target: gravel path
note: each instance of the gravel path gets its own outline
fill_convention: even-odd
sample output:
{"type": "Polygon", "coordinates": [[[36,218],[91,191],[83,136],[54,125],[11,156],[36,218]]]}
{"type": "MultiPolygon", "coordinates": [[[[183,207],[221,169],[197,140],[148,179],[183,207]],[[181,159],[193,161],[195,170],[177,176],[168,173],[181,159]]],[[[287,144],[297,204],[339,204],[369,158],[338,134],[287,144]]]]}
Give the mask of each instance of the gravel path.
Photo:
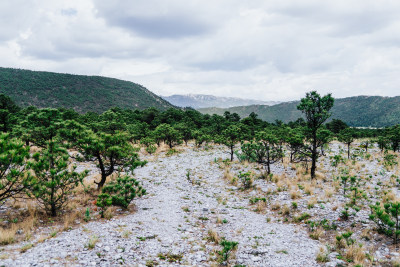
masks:
{"type": "Polygon", "coordinates": [[[272,215],[255,213],[249,206],[249,200],[242,196],[247,193],[238,191],[236,187],[228,186],[222,178],[223,170],[214,162],[214,158],[227,158],[220,147],[209,151],[194,151],[189,149],[179,154],[168,157],[161,157],[157,160],[136,171],[136,175],[143,183],[149,195],[134,201],[138,212],[120,218],[107,221],[92,222],[75,229],[61,233],[57,236],[36,245],[23,254],[17,252],[8,259],[0,260],[0,265],[11,266],[115,266],[120,264],[128,266],[143,266],[152,264],[162,266],[208,266],[217,261],[217,252],[223,248],[207,239],[209,228],[228,240],[238,242],[238,247],[234,257],[228,262],[233,265],[238,264],[249,266],[318,266],[315,260],[320,243],[309,238],[306,231],[295,225],[270,222],[266,221],[272,215]],[[90,238],[98,240],[92,249],[88,248],[90,238]],[[189,169],[191,182],[185,177],[189,169]],[[217,224],[217,217],[224,222],[217,224]]]}

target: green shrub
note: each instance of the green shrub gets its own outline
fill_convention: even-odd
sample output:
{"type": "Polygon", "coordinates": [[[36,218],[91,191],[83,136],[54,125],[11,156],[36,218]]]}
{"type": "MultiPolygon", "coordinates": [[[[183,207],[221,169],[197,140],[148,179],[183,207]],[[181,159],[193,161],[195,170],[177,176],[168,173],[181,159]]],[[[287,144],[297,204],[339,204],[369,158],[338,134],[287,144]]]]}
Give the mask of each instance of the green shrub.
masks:
{"type": "Polygon", "coordinates": [[[220,256],[219,261],[222,265],[222,263],[226,263],[229,259],[230,253],[237,248],[238,242],[230,241],[229,241],[224,238],[223,237],[219,245],[223,246],[223,249],[220,251],[218,251],[219,256],[220,256]]]}
{"type": "Polygon", "coordinates": [[[20,197],[24,195],[25,190],[31,186],[32,180],[32,176],[28,173],[25,172],[26,166],[26,161],[29,157],[29,147],[24,147],[24,145],[21,141],[14,139],[10,138],[9,134],[1,134],[0,137],[0,207],[5,199],[20,197]]]}
{"type": "Polygon", "coordinates": [[[102,190],[102,192],[111,196],[112,201],[112,205],[127,208],[131,202],[135,197],[140,197],[146,194],[146,190],[142,188],[138,181],[132,177],[128,175],[121,176],[119,175],[115,182],[111,182],[108,184],[106,184],[102,190]]]}
{"type": "Polygon", "coordinates": [[[371,210],[371,214],[369,215],[369,219],[376,223],[378,227],[378,232],[386,235],[393,238],[396,245],[397,243],[398,237],[400,234],[400,225],[399,221],[400,209],[400,202],[389,202],[384,204],[382,209],[382,205],[378,202],[374,205],[370,206],[371,210]]]}
{"type": "Polygon", "coordinates": [[[253,179],[251,173],[252,172],[241,172],[240,170],[238,178],[241,180],[241,181],[243,189],[248,189],[252,187],[253,183],[253,179]]]}
{"type": "Polygon", "coordinates": [[[109,194],[101,193],[103,194],[99,194],[96,203],[96,205],[100,208],[100,212],[101,218],[104,218],[104,213],[107,209],[108,207],[112,205],[112,199],[110,195],[109,194]]]}
{"type": "Polygon", "coordinates": [[[74,190],[83,180],[87,175],[88,171],[78,173],[74,171],[76,167],[75,165],[70,172],[68,162],[69,157],[66,149],[60,146],[55,141],[50,141],[46,149],[32,155],[33,160],[29,164],[30,168],[34,171],[34,176],[33,185],[28,194],[36,198],[40,205],[43,206],[47,213],[52,216],[56,216],[58,211],[65,206],[74,190]]]}

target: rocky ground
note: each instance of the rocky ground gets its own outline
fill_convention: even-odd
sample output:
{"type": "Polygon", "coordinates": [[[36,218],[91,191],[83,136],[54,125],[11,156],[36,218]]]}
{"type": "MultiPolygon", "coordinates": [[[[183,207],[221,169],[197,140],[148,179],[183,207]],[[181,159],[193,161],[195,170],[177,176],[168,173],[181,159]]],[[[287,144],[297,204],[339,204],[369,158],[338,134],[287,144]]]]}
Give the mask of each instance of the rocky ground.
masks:
{"type": "MultiPolygon", "coordinates": [[[[240,190],[238,185],[232,185],[223,177],[228,167],[235,175],[240,169],[247,170],[255,167],[250,165],[242,168],[239,162],[229,167],[222,163],[218,158],[227,158],[223,147],[217,147],[207,150],[187,149],[171,156],[148,157],[149,163],[144,167],[136,170],[136,176],[142,182],[148,193],[144,198],[134,200],[136,212],[108,220],[100,220],[88,223],[70,230],[59,233],[54,237],[41,242],[29,241],[32,246],[23,253],[19,251],[28,243],[24,242],[2,247],[0,265],[9,266],[114,266],[118,265],[133,266],[217,266],[222,260],[219,252],[224,248],[216,241],[224,239],[238,243],[237,248],[231,251],[228,264],[241,266],[320,266],[316,261],[316,256],[322,244],[310,238],[306,227],[288,222],[284,223],[279,214],[271,210],[272,201],[266,205],[266,209],[258,212],[254,211],[255,206],[250,204],[249,199],[268,190],[265,181],[257,181],[259,189],[240,190]]],[[[282,166],[276,165],[273,170],[279,174],[282,170],[282,166]]],[[[333,258],[329,264],[335,266],[337,260],[333,258]]],[[[279,194],[274,199],[282,201],[279,194]]]]}

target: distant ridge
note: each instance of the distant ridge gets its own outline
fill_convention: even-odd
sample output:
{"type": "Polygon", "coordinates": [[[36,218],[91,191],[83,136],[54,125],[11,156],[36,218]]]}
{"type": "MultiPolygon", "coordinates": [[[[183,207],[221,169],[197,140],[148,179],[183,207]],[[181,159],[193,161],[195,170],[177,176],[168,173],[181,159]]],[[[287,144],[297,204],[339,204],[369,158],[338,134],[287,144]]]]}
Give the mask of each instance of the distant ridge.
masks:
{"type": "MultiPolygon", "coordinates": [[[[358,127],[383,127],[395,125],[400,123],[400,96],[393,97],[371,96],[356,96],[338,99],[335,99],[335,103],[332,109],[332,115],[331,119],[340,119],[342,120],[351,126],[358,127]]],[[[242,118],[247,116],[252,112],[258,114],[259,118],[271,122],[278,120],[285,122],[293,121],[302,116],[301,112],[297,110],[298,101],[294,101],[290,102],[286,102],[271,106],[261,105],[239,106],[225,109],[217,108],[210,108],[198,109],[200,112],[208,114],[217,114],[221,115],[226,111],[238,113],[242,118]]]]}
{"type": "Polygon", "coordinates": [[[144,109],[150,107],[154,107],[161,110],[173,107],[170,103],[153,93],[141,85],[131,82],[117,79],[98,76],[92,76],[65,74],[49,72],[24,70],[8,68],[0,68],[0,92],[9,96],[18,104],[24,107],[32,105],[40,108],[49,107],[59,107],[70,108],[82,113],[90,111],[102,113],[112,107],[117,107],[131,109],[144,109]]]}
{"type": "Polygon", "coordinates": [[[247,99],[232,97],[219,97],[211,95],[197,94],[190,94],[182,95],[177,94],[169,96],[161,96],[172,104],[181,107],[191,107],[196,109],[201,108],[215,107],[224,108],[228,108],[237,106],[258,105],[274,105],[280,103],[275,101],[263,101],[259,100],[247,99]]]}

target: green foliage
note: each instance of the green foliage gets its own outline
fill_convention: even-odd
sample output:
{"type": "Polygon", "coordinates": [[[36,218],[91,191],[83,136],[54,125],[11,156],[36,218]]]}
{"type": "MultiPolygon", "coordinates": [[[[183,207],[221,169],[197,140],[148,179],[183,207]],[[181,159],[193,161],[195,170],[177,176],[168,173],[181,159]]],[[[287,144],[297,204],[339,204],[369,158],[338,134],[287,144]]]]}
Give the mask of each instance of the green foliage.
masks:
{"type": "Polygon", "coordinates": [[[62,114],[59,109],[53,109],[48,108],[40,110],[35,110],[29,114],[25,120],[21,122],[21,128],[18,129],[17,135],[26,133],[26,140],[33,143],[35,145],[43,148],[47,148],[48,142],[52,140],[58,136],[59,130],[61,128],[62,114]]]}
{"type": "Polygon", "coordinates": [[[251,188],[253,184],[253,180],[252,175],[250,171],[246,172],[239,171],[239,173],[238,177],[240,180],[242,184],[243,189],[247,189],[251,188]]]}
{"type": "Polygon", "coordinates": [[[388,148],[389,141],[386,136],[379,136],[373,141],[377,144],[381,151],[382,152],[386,149],[388,148]]]}
{"type": "Polygon", "coordinates": [[[84,220],[87,222],[90,221],[91,217],[90,215],[90,211],[88,207],[85,212],[84,220]]]}
{"type": "Polygon", "coordinates": [[[55,108],[62,107],[72,109],[81,113],[92,111],[100,113],[116,106],[121,108],[140,109],[144,109],[150,107],[155,107],[163,111],[174,106],[151,92],[141,85],[126,81],[116,79],[97,76],[87,76],[33,71],[5,68],[0,68],[0,92],[9,96],[19,105],[24,107],[32,105],[41,108],[45,108],[50,107],[55,108]]]}
{"type": "Polygon", "coordinates": [[[105,193],[101,193],[103,194],[99,194],[97,199],[96,204],[100,209],[100,212],[101,218],[104,218],[104,214],[108,207],[112,205],[112,199],[110,195],[105,193]]]}
{"type": "Polygon", "coordinates": [[[199,147],[203,144],[205,143],[206,144],[210,142],[211,142],[212,138],[210,134],[209,134],[204,130],[195,130],[193,133],[193,138],[194,136],[196,146],[199,147]]]}
{"type": "Polygon", "coordinates": [[[47,144],[47,148],[41,151],[36,153],[32,156],[33,160],[29,162],[29,166],[34,172],[35,178],[29,192],[32,196],[36,198],[40,205],[52,216],[56,216],[58,211],[65,206],[69,199],[69,196],[73,193],[73,189],[81,183],[88,172],[86,171],[79,173],[75,172],[75,167],[73,167],[71,172],[68,168],[68,159],[69,157],[67,151],[56,143],[52,141],[47,144]]]}
{"type": "Polygon", "coordinates": [[[106,178],[116,171],[116,167],[123,168],[127,168],[131,171],[140,166],[143,166],[146,162],[140,160],[138,154],[134,152],[134,147],[129,142],[129,137],[126,132],[117,130],[111,133],[98,132],[96,133],[83,127],[83,131],[77,133],[73,136],[69,136],[69,141],[71,142],[71,146],[75,147],[85,158],[87,160],[92,160],[97,162],[101,176],[101,180],[94,183],[98,184],[98,188],[102,188],[106,180],[106,178]]]}
{"type": "Polygon", "coordinates": [[[345,239],[346,244],[349,246],[353,244],[354,244],[355,240],[351,238],[351,237],[353,233],[354,232],[349,231],[347,232],[346,232],[336,236],[336,240],[339,244],[343,238],[344,241],[345,239]]]}
{"type": "Polygon", "coordinates": [[[400,210],[400,203],[396,202],[389,202],[385,203],[382,208],[380,203],[376,201],[376,204],[370,206],[371,210],[371,214],[369,215],[369,219],[376,223],[378,228],[378,232],[386,235],[393,238],[396,245],[397,243],[398,237],[400,234],[400,226],[399,222],[400,210]]]}
{"type": "Polygon", "coordinates": [[[398,125],[396,125],[392,127],[388,129],[387,128],[386,137],[389,142],[390,142],[391,148],[394,151],[398,151],[400,148],[400,126],[398,125]]]}
{"type": "Polygon", "coordinates": [[[193,137],[192,129],[194,126],[193,124],[187,123],[179,123],[174,126],[174,127],[179,133],[179,134],[184,141],[187,146],[188,141],[192,139],[193,137]]]}
{"type": "Polygon", "coordinates": [[[306,97],[301,99],[300,104],[296,107],[304,113],[306,118],[307,126],[304,131],[306,139],[310,145],[308,149],[311,154],[310,156],[312,164],[311,169],[311,178],[315,178],[316,164],[319,154],[317,149],[327,142],[329,138],[329,133],[325,131],[321,132],[321,128],[324,122],[331,116],[330,109],[333,107],[334,101],[333,97],[329,94],[322,97],[315,91],[313,91],[306,94],[306,97]]]}
{"type": "Polygon", "coordinates": [[[345,207],[344,210],[342,210],[340,214],[340,218],[345,221],[347,221],[349,219],[350,215],[348,210],[350,209],[347,207],[345,207]]]}
{"type": "Polygon", "coordinates": [[[334,133],[334,134],[338,134],[342,131],[349,127],[346,123],[341,120],[337,119],[332,119],[332,121],[326,124],[327,129],[334,133]]]}
{"type": "Polygon", "coordinates": [[[140,197],[146,194],[146,190],[142,188],[138,181],[132,177],[127,175],[122,176],[118,175],[115,182],[111,182],[107,184],[103,187],[102,192],[111,196],[112,201],[112,205],[122,207],[126,209],[131,202],[135,197],[140,197]]]}
{"type": "Polygon", "coordinates": [[[346,195],[346,191],[348,188],[349,176],[348,176],[344,175],[346,176],[341,176],[340,179],[340,183],[342,184],[343,188],[343,195],[346,195]]]}
{"type": "Polygon", "coordinates": [[[241,157],[242,157],[250,162],[256,162],[263,165],[267,167],[267,174],[269,175],[271,172],[270,166],[280,160],[281,160],[284,155],[282,146],[280,145],[276,135],[271,132],[260,131],[256,133],[255,140],[248,142],[242,142],[241,147],[242,153],[241,157]]]}
{"type": "Polygon", "coordinates": [[[11,98],[3,94],[0,94],[0,131],[4,132],[8,132],[11,128],[13,123],[13,116],[18,110],[19,112],[19,108],[14,102],[11,98]]]}
{"type": "Polygon", "coordinates": [[[296,217],[293,219],[295,223],[296,222],[301,222],[310,218],[311,216],[310,214],[306,213],[302,213],[300,216],[296,217]]]}
{"type": "Polygon", "coordinates": [[[140,142],[143,145],[145,145],[145,150],[150,154],[152,154],[156,152],[157,148],[155,145],[155,140],[151,137],[148,136],[141,139],[140,142]]]}
{"type": "Polygon", "coordinates": [[[385,153],[384,158],[383,164],[387,167],[391,167],[398,164],[397,159],[399,157],[395,154],[385,153]]]}
{"type": "Polygon", "coordinates": [[[170,148],[180,143],[182,138],[178,130],[174,129],[171,125],[164,123],[157,126],[153,133],[154,138],[162,141],[169,145],[170,148]]]}
{"type": "Polygon", "coordinates": [[[230,150],[230,160],[233,161],[234,149],[236,144],[241,141],[241,129],[239,125],[231,124],[233,125],[229,125],[226,129],[222,131],[222,135],[219,137],[218,142],[223,144],[227,146],[230,150]]]}
{"type": "Polygon", "coordinates": [[[296,129],[290,129],[287,135],[286,140],[288,146],[290,151],[290,162],[297,162],[302,161],[302,150],[304,146],[304,141],[305,137],[302,132],[302,129],[298,128],[296,129]]]}
{"type": "Polygon", "coordinates": [[[229,241],[224,238],[222,238],[220,242],[220,245],[223,247],[221,251],[218,251],[219,256],[219,261],[222,265],[222,263],[227,263],[227,262],[229,259],[231,252],[237,248],[238,244],[238,242],[233,241],[229,241]]]}
{"type": "Polygon", "coordinates": [[[32,185],[32,177],[29,172],[26,172],[26,161],[29,157],[29,147],[24,147],[23,143],[19,140],[10,138],[10,134],[2,133],[0,136],[0,207],[4,201],[10,198],[15,198],[23,196],[24,192],[32,185]]]}
{"type": "Polygon", "coordinates": [[[333,155],[335,156],[331,157],[331,164],[333,167],[337,167],[339,164],[344,163],[345,163],[345,162],[344,158],[340,155],[333,155]]]}
{"type": "Polygon", "coordinates": [[[339,132],[338,139],[339,141],[345,143],[348,147],[348,160],[350,157],[350,144],[354,142],[355,136],[354,130],[350,128],[347,128],[339,132]]]}
{"type": "MultiPolygon", "coordinates": [[[[371,96],[355,96],[335,100],[334,106],[332,108],[332,118],[340,120],[353,127],[385,127],[394,125],[400,123],[400,112],[398,107],[400,106],[400,96],[393,97],[371,96]]],[[[291,102],[286,102],[271,106],[263,105],[253,105],[228,108],[203,108],[198,110],[205,114],[214,114],[222,115],[226,111],[238,113],[243,119],[253,113],[257,114],[259,119],[272,123],[277,119],[287,123],[296,121],[303,114],[296,108],[300,101],[295,101],[291,102]]],[[[332,130],[330,126],[327,129],[332,130]]]]}

